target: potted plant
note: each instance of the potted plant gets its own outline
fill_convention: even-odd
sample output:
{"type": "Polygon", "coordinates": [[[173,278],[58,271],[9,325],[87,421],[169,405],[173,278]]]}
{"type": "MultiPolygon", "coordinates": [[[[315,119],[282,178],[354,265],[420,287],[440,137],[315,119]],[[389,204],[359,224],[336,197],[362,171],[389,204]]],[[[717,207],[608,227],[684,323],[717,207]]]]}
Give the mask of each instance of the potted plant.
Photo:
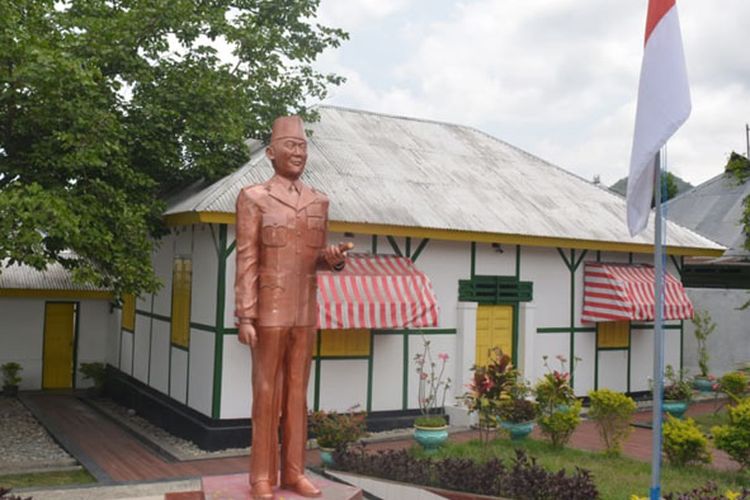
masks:
{"type": "Polygon", "coordinates": [[[320,450],[321,459],[324,464],[329,466],[333,464],[333,452],[338,449],[343,449],[366,434],[365,412],[354,412],[355,407],[344,413],[339,413],[335,411],[313,411],[308,416],[309,430],[314,434],[320,450]]]}
{"type": "Polygon", "coordinates": [[[543,356],[544,365],[547,371],[533,388],[533,394],[538,405],[539,414],[537,420],[541,431],[550,441],[554,447],[558,448],[564,446],[580,423],[580,416],[581,404],[577,399],[570,382],[572,372],[574,368],[574,362],[579,362],[580,358],[574,358],[570,365],[570,371],[567,370],[567,359],[559,354],[556,358],[560,363],[560,370],[554,370],[548,365],[548,356],[543,356]]]}
{"type": "Polygon", "coordinates": [[[9,362],[4,364],[0,367],[3,375],[3,394],[9,397],[13,397],[17,396],[19,385],[22,379],[19,374],[22,369],[21,364],[14,362],[9,362]]]}
{"type": "Polygon", "coordinates": [[[437,355],[437,361],[433,358],[429,341],[422,334],[423,348],[422,353],[417,353],[414,357],[419,384],[418,389],[418,399],[421,416],[416,418],[414,424],[415,428],[414,439],[428,452],[434,451],[446,441],[448,436],[447,421],[442,412],[447,392],[450,387],[451,379],[448,377],[444,378],[445,369],[449,357],[447,353],[441,353],[437,355]]]}
{"type": "Polygon", "coordinates": [[[698,362],[700,374],[693,379],[693,387],[702,392],[711,392],[715,383],[715,378],[709,374],[709,354],[707,346],[707,339],[713,333],[717,326],[712,320],[708,311],[696,311],[692,322],[694,326],[694,334],[697,345],[698,362]]]}
{"type": "Polygon", "coordinates": [[[518,372],[513,367],[510,356],[504,354],[498,346],[489,350],[488,362],[486,366],[480,366],[476,365],[472,367],[473,377],[468,387],[468,391],[459,398],[471,413],[477,413],[480,435],[480,441],[484,444],[488,443],[491,435],[496,429],[498,424],[497,415],[500,402],[511,398],[511,392],[518,377],[518,372]]]}
{"type": "Polygon", "coordinates": [[[104,363],[98,362],[93,362],[89,363],[80,363],[80,369],[84,380],[90,380],[94,383],[91,392],[92,395],[97,397],[101,395],[103,390],[104,384],[106,380],[106,367],[104,363]]]}
{"type": "Polygon", "coordinates": [[[684,370],[676,371],[671,365],[667,365],[665,371],[665,381],[663,391],[663,411],[677,418],[682,418],[692,398],[692,387],[690,382],[684,375],[684,370]]]}
{"type": "Polygon", "coordinates": [[[500,402],[498,409],[499,426],[508,432],[512,440],[522,440],[532,432],[537,412],[535,402],[522,398],[514,398],[500,402]]]}

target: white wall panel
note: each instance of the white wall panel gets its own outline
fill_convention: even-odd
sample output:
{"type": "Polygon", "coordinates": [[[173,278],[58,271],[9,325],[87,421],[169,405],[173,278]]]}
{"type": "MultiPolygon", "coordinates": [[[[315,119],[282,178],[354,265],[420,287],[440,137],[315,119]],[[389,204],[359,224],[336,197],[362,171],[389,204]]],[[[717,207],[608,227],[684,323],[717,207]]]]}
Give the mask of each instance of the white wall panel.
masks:
{"type": "Polygon", "coordinates": [[[367,392],[367,360],[329,360],[322,360],[321,375],[320,409],[327,410],[345,411],[358,404],[357,410],[362,411],[366,410],[367,392]]]}
{"type": "Polygon", "coordinates": [[[113,308],[111,312],[107,316],[106,347],[106,355],[105,362],[115,367],[119,367],[119,352],[121,316],[121,309],[117,308],[113,308]]]}
{"type": "MultiPolygon", "coordinates": [[[[224,326],[228,328],[234,327],[235,319],[234,313],[235,309],[235,300],[234,287],[236,268],[236,245],[226,260],[225,300],[224,326]]],[[[227,245],[231,244],[235,239],[234,225],[229,225],[227,233],[227,245]]]]}
{"type": "MultiPolygon", "coordinates": [[[[476,250],[475,273],[479,275],[510,276],[515,276],[516,268],[516,245],[501,245],[502,252],[499,252],[488,243],[477,243],[476,250]]],[[[464,279],[470,277],[468,275],[464,279]]]]}
{"type": "MultiPolygon", "coordinates": [[[[442,362],[439,360],[438,355],[443,353],[448,354],[449,358],[446,364],[443,379],[450,377],[453,381],[455,370],[455,362],[456,358],[455,349],[456,339],[455,335],[440,335],[427,335],[426,338],[430,343],[430,349],[432,357],[437,369],[441,366],[442,362]]],[[[409,335],[408,378],[408,409],[419,409],[418,393],[419,389],[419,378],[416,371],[417,366],[414,357],[417,354],[422,354],[424,351],[422,339],[419,335],[409,335]]],[[[463,393],[463,388],[452,382],[451,387],[445,398],[446,404],[452,404],[455,400],[454,395],[463,393]]],[[[438,406],[442,400],[442,394],[439,394],[438,406]]],[[[436,371],[436,376],[440,373],[436,371]]]]}
{"type": "Polygon", "coordinates": [[[650,391],[649,382],[649,378],[653,376],[653,330],[633,330],[631,337],[631,392],[650,391]]]}
{"type": "Polygon", "coordinates": [[[206,224],[193,225],[192,282],[191,321],[207,325],[214,325],[216,321],[216,295],[218,264],[217,250],[219,229],[216,225],[213,229],[216,241],[212,235],[211,228],[206,224]]]}
{"type": "Polygon", "coordinates": [[[252,401],[250,353],[249,348],[239,342],[236,335],[224,335],[223,372],[221,384],[221,418],[249,418],[252,401]]]}
{"type": "Polygon", "coordinates": [[[574,337],[575,343],[575,356],[582,359],[575,362],[574,387],[576,395],[581,396],[585,396],[589,391],[594,389],[595,367],[595,332],[577,332],[574,337]]]}
{"type": "Polygon", "coordinates": [[[533,282],[533,294],[536,307],[536,320],[537,328],[570,326],[570,273],[557,250],[531,247],[522,247],[521,253],[520,280],[533,282]]]}
{"type": "Polygon", "coordinates": [[[158,293],[154,295],[153,312],[163,316],[171,316],[171,310],[172,273],[174,254],[174,235],[170,233],[158,242],[159,248],[153,253],[153,263],[155,272],[163,286],[159,289],[158,293]]]}
{"type": "Polygon", "coordinates": [[[152,322],[151,318],[140,314],[136,314],[134,342],[134,348],[133,377],[144,383],[148,384],[149,374],[149,360],[152,322]]]}
{"type": "MultiPolygon", "coordinates": [[[[470,243],[462,242],[451,242],[431,240],[419,256],[415,264],[417,268],[424,272],[430,280],[438,300],[440,310],[438,326],[442,328],[456,328],[457,322],[458,288],[458,280],[463,279],[469,279],[471,269],[470,265],[471,261],[470,243]]],[[[414,250],[421,240],[413,240],[412,249],[414,250]]]]}
{"type": "Polygon", "coordinates": [[[18,362],[24,370],[20,373],[22,380],[20,385],[21,389],[40,389],[42,376],[43,331],[44,325],[44,299],[2,298],[0,304],[0,365],[9,362],[18,362]]]}
{"type": "Polygon", "coordinates": [[[170,395],[171,397],[182,403],[186,403],[187,383],[188,357],[188,352],[184,350],[173,347],[171,348],[170,395]]]}
{"type": "Polygon", "coordinates": [[[547,363],[552,370],[560,370],[560,364],[555,356],[561,355],[568,360],[570,350],[569,346],[570,338],[570,334],[566,333],[547,333],[545,334],[537,334],[535,344],[536,356],[534,360],[535,366],[534,372],[539,378],[548,372],[544,365],[544,356],[548,356],[547,363]]]}
{"type": "MultiPolygon", "coordinates": [[[[110,318],[109,311],[110,305],[108,300],[82,300],[79,305],[77,353],[78,367],[81,363],[98,362],[107,362],[108,334],[109,322],[110,318]]],[[[81,372],[77,370],[76,387],[87,387],[93,384],[91,380],[84,381],[81,372]]]]}
{"type": "Polygon", "coordinates": [[[170,323],[163,321],[154,318],[152,328],[151,344],[150,377],[150,386],[167,395],[169,387],[169,356],[171,348],[170,343],[170,323]]]}
{"type": "Polygon", "coordinates": [[[373,347],[372,411],[397,410],[402,409],[402,395],[401,388],[403,384],[403,337],[399,335],[375,335],[373,347]]]}
{"type": "Polygon", "coordinates": [[[133,371],[133,333],[122,329],[120,360],[120,370],[129,375],[132,375],[133,371]]]}
{"type": "Polygon", "coordinates": [[[190,339],[190,365],[188,395],[188,405],[206,415],[211,417],[213,386],[214,348],[215,333],[192,329],[190,339]]]}
{"type": "Polygon", "coordinates": [[[627,363],[628,354],[625,349],[624,351],[599,351],[599,383],[598,388],[603,389],[605,388],[620,392],[627,392],[627,363]]]}

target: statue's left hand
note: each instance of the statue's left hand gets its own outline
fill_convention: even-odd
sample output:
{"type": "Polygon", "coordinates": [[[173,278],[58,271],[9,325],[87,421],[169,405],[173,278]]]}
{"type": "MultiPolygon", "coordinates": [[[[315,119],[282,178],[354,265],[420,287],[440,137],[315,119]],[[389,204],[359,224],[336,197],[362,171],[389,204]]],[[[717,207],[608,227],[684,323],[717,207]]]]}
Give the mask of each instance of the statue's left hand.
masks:
{"type": "Polygon", "coordinates": [[[346,251],[350,250],[353,246],[353,244],[349,242],[345,243],[340,243],[337,245],[330,245],[324,249],[323,256],[327,264],[332,268],[337,269],[342,267],[345,262],[346,256],[346,251]]]}

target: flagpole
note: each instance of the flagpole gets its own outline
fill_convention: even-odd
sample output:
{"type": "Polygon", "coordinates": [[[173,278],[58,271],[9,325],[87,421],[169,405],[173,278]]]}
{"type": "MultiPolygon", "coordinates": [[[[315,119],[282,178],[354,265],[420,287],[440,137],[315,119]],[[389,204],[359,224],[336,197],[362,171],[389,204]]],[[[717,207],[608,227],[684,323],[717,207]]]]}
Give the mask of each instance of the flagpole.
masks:
{"type": "Polygon", "coordinates": [[[663,305],[664,283],[663,240],[663,218],[661,198],[661,152],[657,151],[654,162],[655,166],[654,194],[655,206],[654,257],[655,277],[655,295],[654,344],[652,426],[652,479],[650,493],[650,500],[659,500],[661,496],[660,474],[661,470],[662,430],[663,375],[664,367],[663,305]]]}

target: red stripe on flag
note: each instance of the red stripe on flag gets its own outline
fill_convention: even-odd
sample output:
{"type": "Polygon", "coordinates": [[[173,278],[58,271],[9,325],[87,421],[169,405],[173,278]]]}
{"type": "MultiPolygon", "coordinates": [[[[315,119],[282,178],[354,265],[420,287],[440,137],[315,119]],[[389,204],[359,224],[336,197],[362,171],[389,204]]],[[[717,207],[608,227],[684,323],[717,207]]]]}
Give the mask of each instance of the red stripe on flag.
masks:
{"type": "Polygon", "coordinates": [[[659,22],[670,9],[674,7],[675,3],[675,0],[650,0],[648,8],[644,45],[648,42],[649,37],[659,22]]]}

